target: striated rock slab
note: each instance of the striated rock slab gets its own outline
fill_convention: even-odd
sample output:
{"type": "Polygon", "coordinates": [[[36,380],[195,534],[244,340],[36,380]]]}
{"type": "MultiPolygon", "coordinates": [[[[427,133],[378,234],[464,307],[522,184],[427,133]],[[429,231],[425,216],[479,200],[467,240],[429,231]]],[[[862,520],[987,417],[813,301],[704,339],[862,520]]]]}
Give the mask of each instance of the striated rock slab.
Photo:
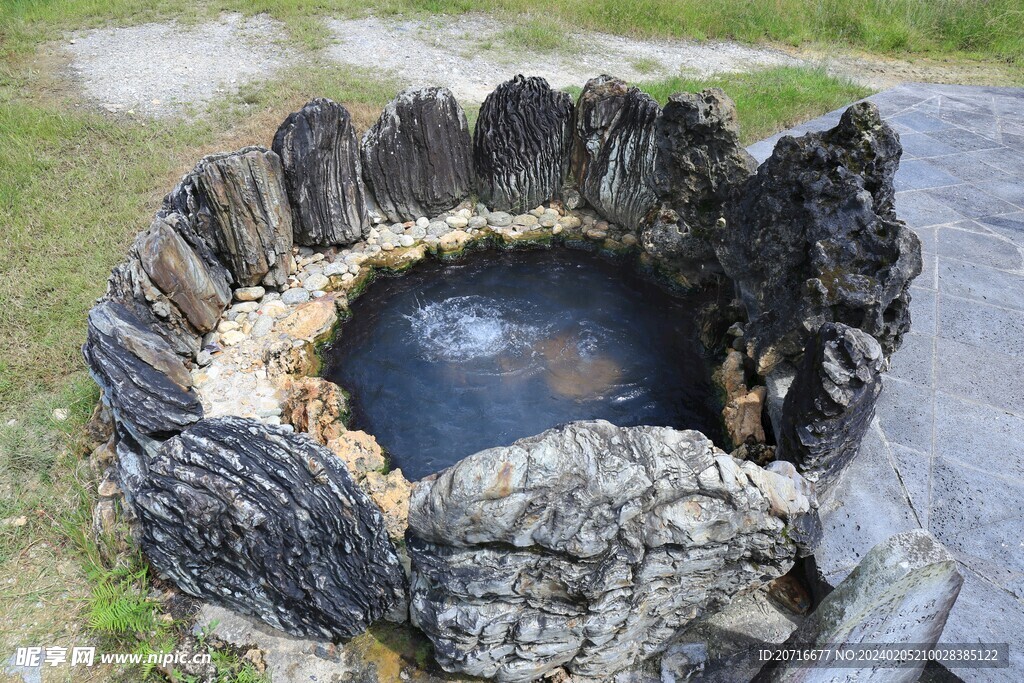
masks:
{"type": "Polygon", "coordinates": [[[473,155],[477,180],[477,191],[480,202],[496,210],[521,214],[558,195],[568,171],[572,128],[573,106],[570,96],[564,92],[552,90],[544,78],[518,76],[501,84],[483,101],[475,127],[473,155]]]}
{"type": "Polygon", "coordinates": [[[89,313],[87,339],[82,351],[92,376],[103,391],[104,399],[110,407],[118,423],[140,440],[167,438],[203,418],[202,406],[192,387],[191,376],[180,358],[161,336],[150,330],[146,324],[120,302],[107,300],[96,305],[89,313]]]}
{"type": "Polygon", "coordinates": [[[398,94],[386,107],[378,120],[365,134],[361,144],[364,178],[371,190],[381,212],[391,221],[408,221],[424,216],[433,217],[453,208],[471,194],[473,181],[472,146],[467,120],[461,107],[447,88],[409,88],[398,94]]]}
{"type": "Polygon", "coordinates": [[[660,651],[676,629],[735,595],[789,570],[799,548],[788,531],[812,509],[806,484],[787,463],[777,473],[727,456],[698,432],[656,427],[619,428],[603,421],[573,423],[517,442],[510,447],[487,449],[416,485],[410,502],[408,548],[413,562],[411,620],[433,640],[437,660],[445,669],[507,681],[530,681],[562,665],[580,676],[606,676],[660,651]]]}
{"type": "Polygon", "coordinates": [[[896,133],[880,119],[877,108],[869,102],[850,106],[834,129],[797,138],[783,137],[770,157],[743,187],[736,202],[727,208],[727,225],[715,250],[727,274],[737,283],[750,317],[747,333],[762,375],[782,359],[799,357],[807,340],[826,322],[840,322],[867,332],[878,340],[887,357],[898,347],[910,324],[908,284],[920,273],[922,264],[919,238],[893,213],[893,178],[902,150],[896,133]]]}
{"type": "Polygon", "coordinates": [[[296,431],[308,434],[318,443],[325,444],[343,434],[346,430],[344,422],[349,413],[348,400],[340,387],[332,382],[319,377],[284,375],[276,380],[277,387],[284,396],[282,403],[283,420],[294,427],[296,431]]]}
{"type": "MultiPolygon", "coordinates": [[[[919,529],[896,535],[872,548],[854,570],[787,639],[786,644],[802,648],[820,648],[838,645],[880,644],[886,649],[897,649],[903,644],[927,649],[937,643],[963,583],[963,578],[952,555],[927,532],[919,529]]],[[[820,681],[883,681],[887,683],[911,683],[919,679],[926,661],[912,662],[900,667],[885,667],[868,656],[859,667],[850,662],[841,667],[794,665],[790,662],[766,666],[754,680],[760,683],[790,683],[820,681]]]]}
{"type": "Polygon", "coordinates": [[[231,300],[231,291],[228,284],[230,276],[224,267],[208,253],[205,258],[190,245],[183,236],[191,232],[185,221],[177,212],[157,217],[150,229],[137,238],[134,251],[149,279],[171,300],[199,335],[215,329],[220,316],[231,300]]]}
{"type": "Polygon", "coordinates": [[[755,171],[758,163],[739,143],[739,128],[735,105],[719,88],[713,88],[697,93],[678,93],[671,96],[657,121],[654,186],[663,210],[642,229],[641,241],[646,251],[659,258],[677,258],[716,265],[712,239],[714,229],[736,191],[755,171]]]}
{"type": "Polygon", "coordinates": [[[134,495],[133,506],[139,520],[142,547],[155,567],[188,593],[258,618],[293,635],[341,639],[352,638],[404,600],[404,576],[393,546],[387,537],[380,511],[353,482],[348,472],[334,455],[305,436],[243,418],[229,417],[204,420],[165,443],[148,463],[148,474],[134,495]]]}
{"type": "Polygon", "coordinates": [[[285,183],[293,214],[295,243],[310,246],[347,245],[363,238],[370,228],[363,183],[358,139],[348,111],[342,106],[328,99],[318,98],[306,104],[300,111],[290,114],[275,133],[272,148],[282,160],[285,183]]]}
{"type": "Polygon", "coordinates": [[[883,353],[880,344],[866,332],[838,323],[825,323],[806,350],[804,359],[786,396],[782,411],[779,457],[794,463],[804,477],[819,484],[819,490],[827,488],[856,455],[874,414],[874,407],[882,388],[883,353]]]}
{"type": "Polygon", "coordinates": [[[572,166],[580,193],[603,217],[634,231],[649,211],[655,206],[657,198],[654,189],[654,168],[656,149],[656,124],[659,114],[659,105],[650,96],[614,77],[604,75],[587,81],[576,105],[572,166]]]}
{"type": "Polygon", "coordinates": [[[293,240],[292,216],[283,179],[283,168],[278,154],[260,147],[248,147],[236,152],[205,156],[165,199],[165,212],[176,211],[186,217],[200,236],[206,240],[232,273],[239,286],[246,287],[262,284],[276,287],[285,284],[289,275],[293,240]]]}

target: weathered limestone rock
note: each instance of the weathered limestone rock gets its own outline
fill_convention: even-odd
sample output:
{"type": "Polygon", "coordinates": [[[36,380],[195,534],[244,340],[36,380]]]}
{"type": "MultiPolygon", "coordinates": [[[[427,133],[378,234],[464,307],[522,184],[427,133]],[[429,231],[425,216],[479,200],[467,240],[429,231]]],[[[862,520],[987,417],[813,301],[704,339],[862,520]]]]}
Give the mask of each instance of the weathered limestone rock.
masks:
{"type": "Polygon", "coordinates": [[[819,489],[827,488],[857,454],[862,439],[874,415],[875,404],[882,389],[883,350],[875,339],[863,331],[838,323],[825,323],[806,350],[804,359],[786,396],[781,419],[782,431],[779,437],[779,457],[792,462],[806,479],[819,483],[819,489]]]}
{"type": "Polygon", "coordinates": [[[348,111],[342,106],[328,99],[317,98],[305,105],[300,111],[290,114],[277,131],[271,148],[282,160],[285,183],[292,209],[295,243],[308,246],[326,246],[350,244],[364,237],[370,227],[365,198],[358,139],[348,111]]]}
{"type": "Polygon", "coordinates": [[[87,339],[82,351],[92,376],[103,391],[104,398],[118,422],[140,440],[166,438],[182,430],[203,417],[202,405],[192,387],[191,376],[179,357],[164,339],[151,330],[131,311],[119,302],[107,300],[96,305],[89,313],[87,339]]]}
{"type": "Polygon", "coordinates": [[[697,93],[678,93],[671,96],[657,121],[654,185],[662,208],[643,229],[640,239],[646,251],[659,258],[678,258],[717,267],[712,240],[714,229],[738,187],[752,175],[757,166],[756,161],[740,144],[735,104],[718,87],[697,93]]]}
{"type": "Polygon", "coordinates": [[[319,377],[285,375],[277,380],[278,389],[285,395],[282,402],[283,420],[294,427],[298,431],[308,434],[318,443],[325,444],[345,433],[344,421],[348,413],[347,399],[339,386],[329,381],[319,377]]]}
{"type": "Polygon", "coordinates": [[[728,401],[722,411],[723,420],[733,444],[737,446],[748,444],[760,444],[765,442],[765,435],[762,424],[762,416],[767,390],[765,386],[757,386],[748,391],[744,389],[728,401]]]}
{"type": "Polygon", "coordinates": [[[575,423],[518,441],[510,447],[487,449],[416,485],[410,502],[408,547],[413,563],[411,620],[433,640],[437,660],[445,669],[507,681],[530,681],[560,666],[582,676],[606,676],[660,651],[677,628],[742,591],[789,570],[798,549],[788,530],[811,510],[806,484],[787,463],[789,477],[729,457],[698,432],[656,427],[619,428],[602,421],[575,423]]]}
{"type": "MultiPolygon", "coordinates": [[[[874,547],[853,571],[790,636],[786,643],[812,648],[835,645],[882,644],[887,649],[910,643],[926,648],[938,642],[949,614],[959,594],[963,581],[952,555],[925,530],[915,530],[896,535],[874,547]]],[[[859,668],[847,664],[842,668],[796,666],[786,663],[776,667],[766,667],[755,680],[759,682],[873,681],[889,683],[912,683],[920,677],[925,661],[897,668],[879,666],[869,659],[859,668]]]]}
{"type": "Polygon", "coordinates": [[[573,106],[568,93],[552,90],[544,78],[517,75],[514,79],[504,82],[488,95],[480,109],[474,132],[474,159],[477,181],[477,191],[480,201],[491,208],[516,214],[524,213],[558,195],[568,171],[572,126],[573,106]]]}
{"type": "Polygon", "coordinates": [[[364,176],[382,213],[392,222],[414,220],[422,216],[436,216],[455,207],[471,193],[473,177],[471,138],[465,114],[448,88],[407,88],[387,105],[378,121],[364,135],[361,146],[364,176]]]}
{"type": "Polygon", "coordinates": [[[139,236],[133,249],[150,280],[175,304],[195,330],[201,335],[215,328],[221,314],[231,300],[231,291],[228,284],[229,275],[225,268],[209,254],[205,260],[182,236],[191,232],[184,220],[177,212],[158,216],[149,230],[139,236]]]}
{"type": "Polygon", "coordinates": [[[284,285],[290,272],[292,239],[292,215],[284,185],[282,164],[278,154],[260,147],[248,147],[236,152],[206,156],[179,184],[165,200],[165,211],[174,210],[186,216],[198,234],[206,240],[233,274],[238,285],[245,287],[261,284],[276,286],[284,285]]]}
{"type": "Polygon", "coordinates": [[[882,121],[874,104],[860,103],[848,108],[837,127],[825,132],[781,139],[770,157],[740,191],[737,200],[727,207],[727,225],[720,233],[716,253],[727,274],[737,283],[750,317],[746,330],[752,354],[758,361],[760,374],[766,374],[778,361],[799,356],[808,338],[825,322],[840,322],[863,330],[878,339],[887,357],[897,348],[909,326],[909,282],[921,272],[920,241],[893,212],[893,178],[902,151],[896,133],[882,121]]]}
{"type": "Polygon", "coordinates": [[[408,525],[408,510],[412,484],[405,479],[401,469],[388,470],[387,458],[373,436],[361,431],[347,431],[326,443],[327,447],[343,461],[357,483],[381,509],[389,536],[396,542],[403,542],[408,525]]]}
{"type": "Polygon", "coordinates": [[[634,231],[648,212],[655,206],[657,197],[654,191],[654,163],[656,151],[656,121],[659,115],[659,106],[655,100],[619,79],[605,75],[589,80],[580,95],[576,108],[572,164],[580,193],[603,217],[634,231]]]}
{"type": "Polygon", "coordinates": [[[380,511],[356,485],[337,457],[305,436],[244,418],[227,417],[204,420],[165,443],[148,463],[148,474],[132,499],[141,530],[141,545],[156,569],[190,594],[258,618],[293,635],[345,639],[356,635],[404,600],[404,576],[392,543],[386,537],[380,511]]]}

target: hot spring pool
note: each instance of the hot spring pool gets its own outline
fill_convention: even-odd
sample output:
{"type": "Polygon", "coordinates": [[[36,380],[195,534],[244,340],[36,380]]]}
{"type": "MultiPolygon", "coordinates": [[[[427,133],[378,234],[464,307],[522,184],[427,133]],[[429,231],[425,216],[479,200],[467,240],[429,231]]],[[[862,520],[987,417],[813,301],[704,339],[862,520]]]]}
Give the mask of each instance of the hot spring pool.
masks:
{"type": "Polygon", "coordinates": [[[425,263],[401,277],[378,280],[352,306],[352,320],[344,323],[335,342],[325,352],[324,376],[352,393],[352,427],[372,433],[409,480],[418,480],[484,448],[504,445],[569,421],[600,418],[621,426],[654,425],[698,429],[721,445],[720,410],[693,321],[702,299],[672,295],[627,267],[587,253],[562,250],[475,254],[455,264],[425,263]]]}

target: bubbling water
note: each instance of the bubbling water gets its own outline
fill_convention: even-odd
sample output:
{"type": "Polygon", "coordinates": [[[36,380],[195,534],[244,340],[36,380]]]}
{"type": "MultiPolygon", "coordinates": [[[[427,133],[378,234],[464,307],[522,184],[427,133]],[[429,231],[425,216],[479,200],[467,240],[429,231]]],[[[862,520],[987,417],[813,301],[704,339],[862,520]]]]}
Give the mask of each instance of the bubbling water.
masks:
{"type": "Polygon", "coordinates": [[[718,435],[720,409],[710,385],[709,368],[701,353],[693,320],[699,300],[673,296],[623,266],[580,252],[555,251],[473,256],[453,265],[423,264],[404,276],[376,283],[352,305],[352,321],[345,323],[335,344],[325,354],[325,376],[352,392],[353,427],[373,433],[409,479],[419,479],[486,447],[503,445],[569,421],[602,418],[623,426],[646,424],[700,429],[714,440],[718,435]]]}

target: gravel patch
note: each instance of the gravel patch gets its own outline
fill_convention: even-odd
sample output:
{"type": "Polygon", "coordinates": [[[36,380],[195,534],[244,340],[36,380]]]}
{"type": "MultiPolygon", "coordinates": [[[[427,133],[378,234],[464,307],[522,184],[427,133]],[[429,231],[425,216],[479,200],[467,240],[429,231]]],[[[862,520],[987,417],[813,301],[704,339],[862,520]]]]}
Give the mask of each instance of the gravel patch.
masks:
{"type": "Polygon", "coordinates": [[[236,92],[240,85],[267,77],[294,60],[295,52],[284,45],[285,33],[281,24],[263,15],[247,19],[238,14],[223,14],[217,21],[191,26],[171,22],[77,32],[69,37],[65,47],[71,58],[71,65],[87,96],[112,113],[128,111],[154,117],[179,115],[191,108],[204,105],[225,94],[236,92]]]}
{"type": "Polygon", "coordinates": [[[462,17],[408,21],[373,18],[328,21],[328,26],[338,43],[327,49],[329,57],[341,63],[360,67],[390,70],[399,81],[412,85],[445,85],[464,103],[480,102],[499,84],[519,73],[542,76],[555,88],[582,84],[596,75],[608,73],[630,81],[655,79],[681,74],[703,77],[726,72],[739,72],[779,65],[797,65],[809,63],[775,49],[751,47],[723,41],[643,41],[600,33],[565,32],[565,50],[542,53],[501,44],[501,33],[507,26],[487,15],[467,15],[462,17]]]}

